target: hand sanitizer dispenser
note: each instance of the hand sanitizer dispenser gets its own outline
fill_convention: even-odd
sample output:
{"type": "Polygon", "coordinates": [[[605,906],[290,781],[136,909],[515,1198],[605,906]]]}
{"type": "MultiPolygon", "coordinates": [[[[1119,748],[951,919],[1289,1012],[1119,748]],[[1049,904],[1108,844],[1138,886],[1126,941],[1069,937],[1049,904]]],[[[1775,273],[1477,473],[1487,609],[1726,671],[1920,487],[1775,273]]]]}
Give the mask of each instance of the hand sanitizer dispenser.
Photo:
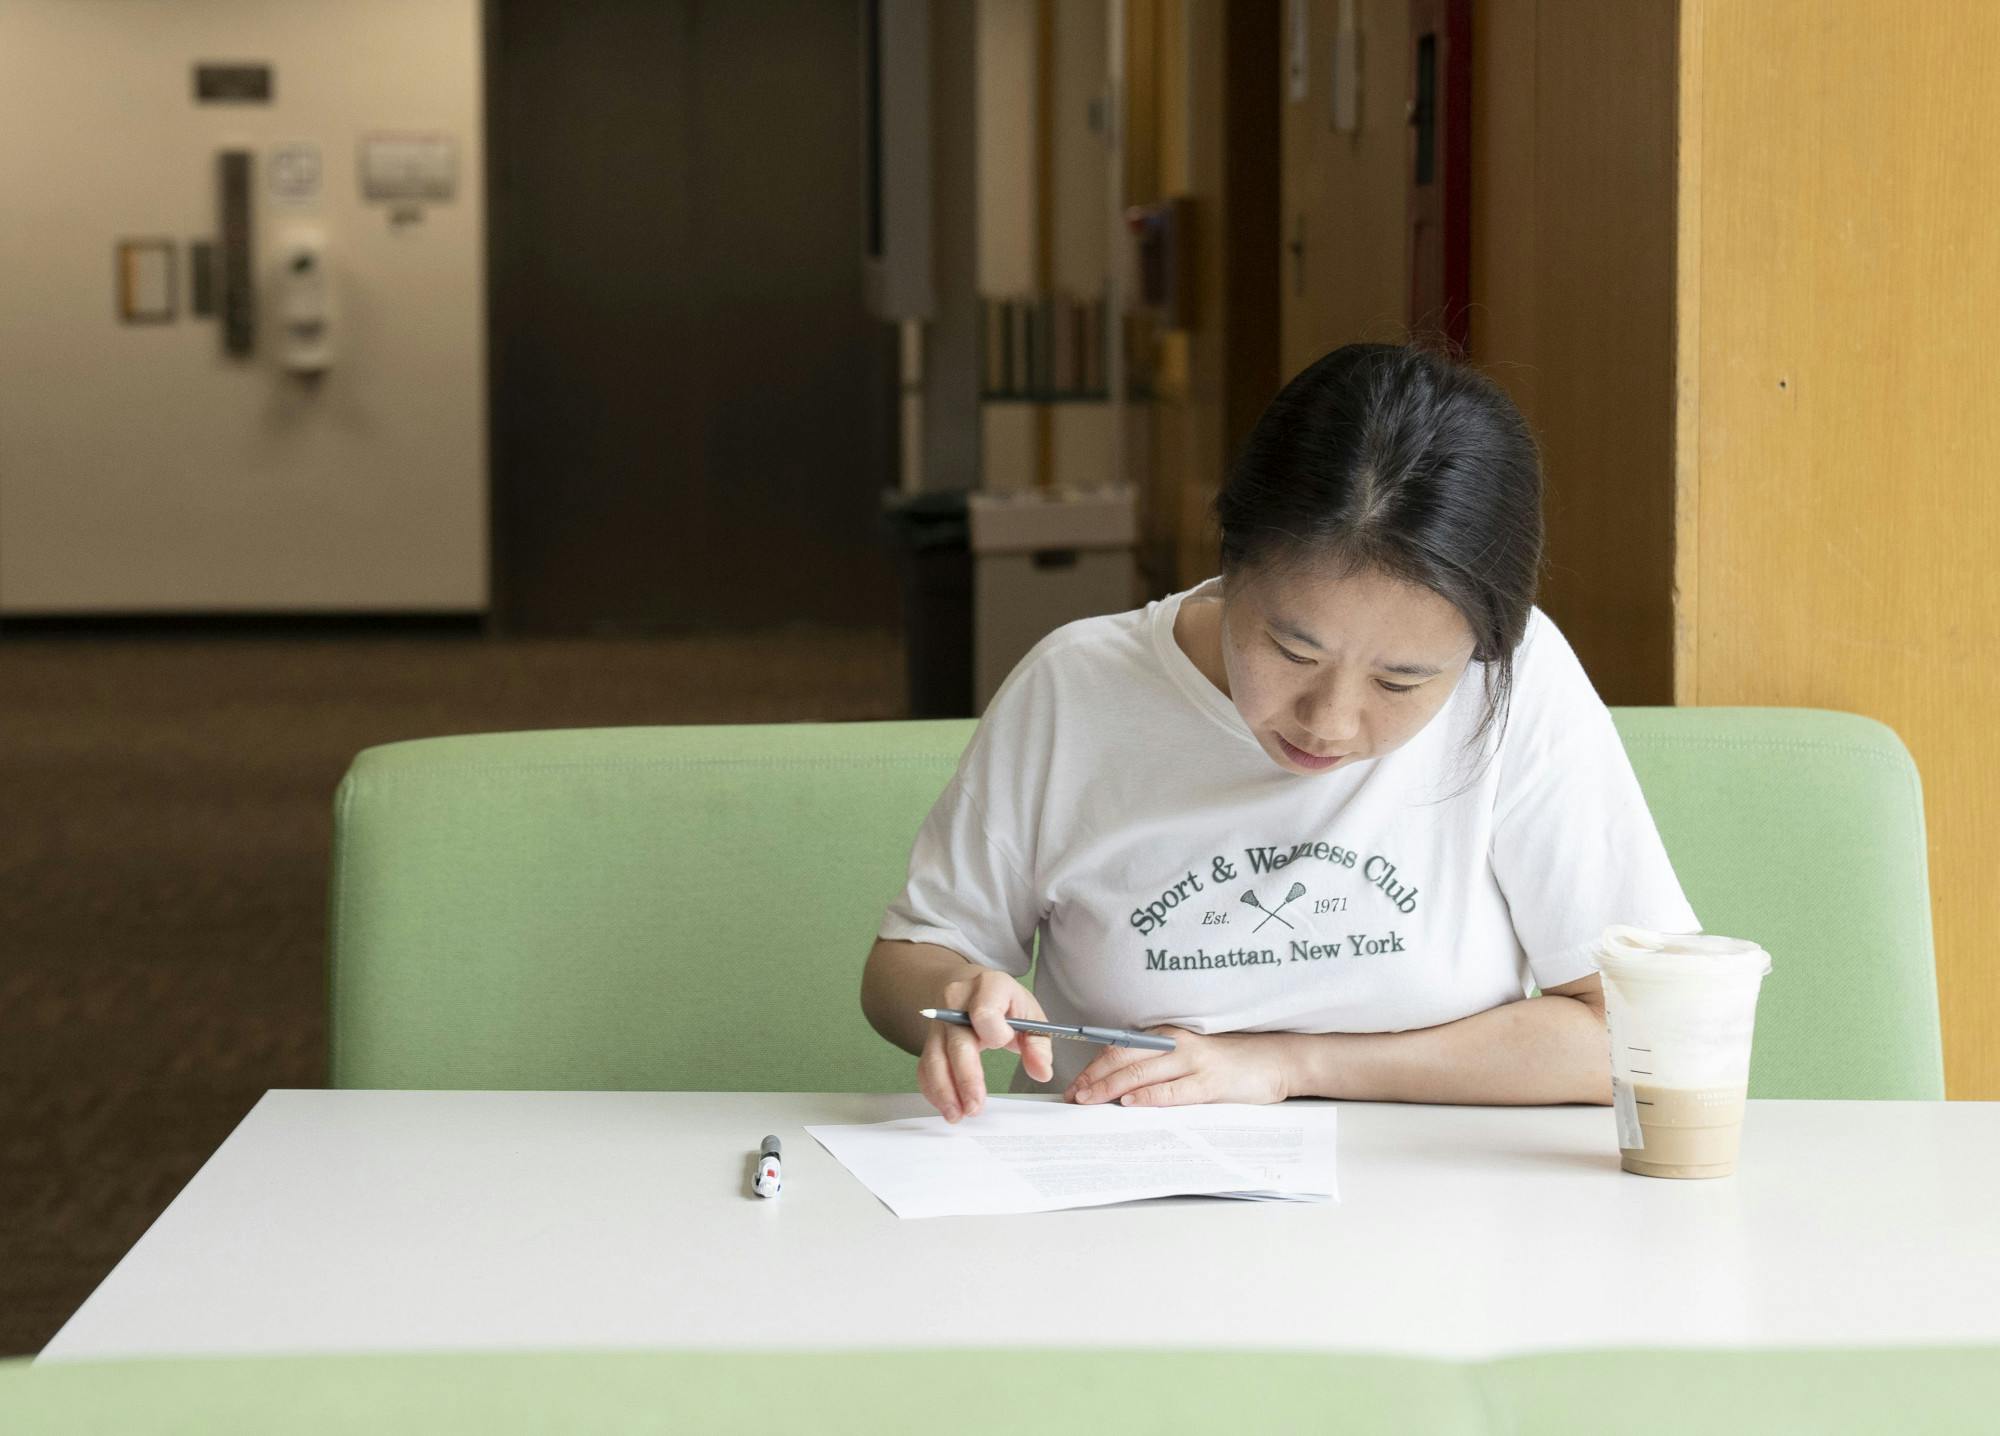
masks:
{"type": "Polygon", "coordinates": [[[279,269],[276,282],[276,308],[280,323],[279,356],[283,368],[294,373],[319,373],[329,368],[332,359],[330,279],[327,270],[324,233],[316,229],[296,229],[286,232],[279,246],[279,269]]]}

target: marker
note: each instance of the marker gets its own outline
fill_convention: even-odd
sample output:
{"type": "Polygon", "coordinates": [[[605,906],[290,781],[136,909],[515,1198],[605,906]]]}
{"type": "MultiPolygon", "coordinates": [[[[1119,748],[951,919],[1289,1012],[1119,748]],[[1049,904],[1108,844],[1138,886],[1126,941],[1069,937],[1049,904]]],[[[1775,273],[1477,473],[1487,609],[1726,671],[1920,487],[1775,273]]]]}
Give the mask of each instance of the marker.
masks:
{"type": "Polygon", "coordinates": [[[753,1185],[756,1194],[763,1197],[777,1197],[782,1186],[780,1140],[774,1135],[769,1135],[763,1141],[753,1185]]]}
{"type": "MultiPolygon", "coordinates": [[[[1007,1022],[1016,1032],[1110,1045],[1165,1051],[1177,1050],[1174,1039],[1120,1029],[1085,1026],[1069,1026],[1024,1019],[1007,1018],[1007,1022]]],[[[973,1025],[965,1012],[950,1009],[920,1009],[920,1013],[927,1018],[969,1027],[973,1025]]]]}

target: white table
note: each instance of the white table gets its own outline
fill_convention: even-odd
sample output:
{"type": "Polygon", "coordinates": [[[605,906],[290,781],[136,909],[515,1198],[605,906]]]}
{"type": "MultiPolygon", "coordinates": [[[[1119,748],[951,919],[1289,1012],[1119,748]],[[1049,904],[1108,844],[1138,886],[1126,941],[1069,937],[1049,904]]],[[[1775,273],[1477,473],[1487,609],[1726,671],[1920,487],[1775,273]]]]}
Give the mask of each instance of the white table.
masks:
{"type": "Polygon", "coordinates": [[[1303,1205],[1186,1197],[1033,1215],[899,1220],[803,1131],[803,1126],[928,1114],[917,1094],[371,1092],[270,1091],[43,1352],[43,1358],[450,1348],[816,1348],[991,1345],[1250,1347],[1381,1351],[1465,1358],[1592,1347],[2000,1343],[2000,1103],[1752,1101],[1734,1177],[1680,1182],[1621,1173],[1611,1109],[1339,1104],[1341,1204],[1303,1205]],[[784,1140],[786,1191],[773,1201],[749,1191],[752,1158],[766,1132],[784,1140]]]}

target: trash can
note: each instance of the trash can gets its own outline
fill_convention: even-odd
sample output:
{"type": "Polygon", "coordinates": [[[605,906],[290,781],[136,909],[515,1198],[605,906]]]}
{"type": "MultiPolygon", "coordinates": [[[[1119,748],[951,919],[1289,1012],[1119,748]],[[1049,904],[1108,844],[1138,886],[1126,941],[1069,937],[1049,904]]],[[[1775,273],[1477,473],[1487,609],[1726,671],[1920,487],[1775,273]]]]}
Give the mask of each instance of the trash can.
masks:
{"type": "Polygon", "coordinates": [[[962,489],[909,494],[889,490],[884,496],[884,508],[899,573],[906,654],[908,709],[910,718],[975,717],[973,672],[973,576],[969,537],[968,492],[962,489]]]}

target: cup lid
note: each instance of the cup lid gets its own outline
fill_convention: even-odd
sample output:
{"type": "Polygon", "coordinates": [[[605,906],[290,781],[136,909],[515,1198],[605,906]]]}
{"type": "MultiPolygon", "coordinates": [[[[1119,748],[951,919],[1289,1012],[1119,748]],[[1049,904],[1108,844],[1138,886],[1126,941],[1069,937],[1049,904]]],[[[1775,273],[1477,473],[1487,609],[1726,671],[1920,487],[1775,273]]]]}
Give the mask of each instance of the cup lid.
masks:
{"type": "Polygon", "coordinates": [[[1606,926],[1593,955],[1600,971],[1613,971],[1622,976],[1737,975],[1763,975],[1771,970],[1771,959],[1759,944],[1745,939],[1702,933],[1663,932],[1621,924],[1606,926]]]}

